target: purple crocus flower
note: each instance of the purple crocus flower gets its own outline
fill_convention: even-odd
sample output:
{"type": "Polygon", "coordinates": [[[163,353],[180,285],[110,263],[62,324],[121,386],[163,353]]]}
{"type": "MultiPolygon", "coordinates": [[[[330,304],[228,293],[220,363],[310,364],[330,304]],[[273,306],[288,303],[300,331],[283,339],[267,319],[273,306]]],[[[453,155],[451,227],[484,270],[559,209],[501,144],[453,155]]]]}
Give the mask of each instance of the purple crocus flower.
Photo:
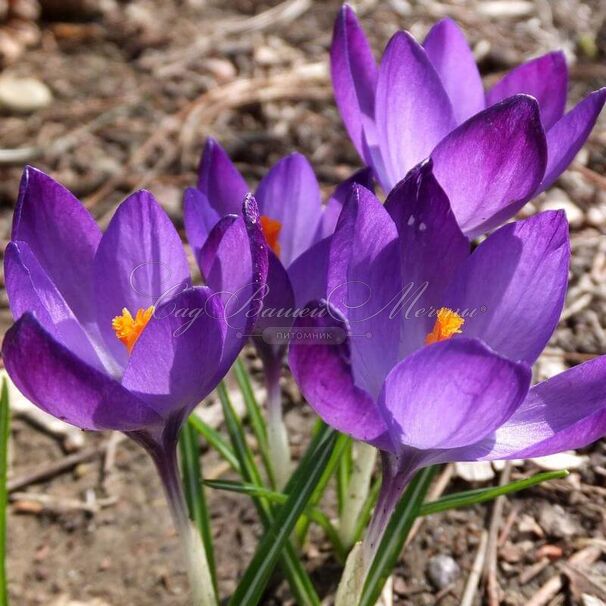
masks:
{"type": "MultiPolygon", "coordinates": [[[[245,342],[241,334],[250,330],[258,303],[254,295],[264,288],[267,270],[267,257],[255,201],[250,195],[244,200],[244,212],[227,227],[223,245],[212,251],[212,273],[223,277],[215,289],[193,286],[182,242],[169,218],[148,191],[138,191],[122,201],[103,235],[91,215],[69,191],[41,171],[28,167],[23,174],[10,242],[5,251],[5,280],[12,313],[16,320],[4,338],[2,353],[8,374],[22,393],[43,410],[84,430],[119,430],[148,449],[161,475],[174,519],[190,556],[201,553],[194,546],[195,534],[190,533],[176,465],[176,446],[179,429],[193,408],[212,391],[232,364],[245,342]],[[239,292],[247,304],[237,313],[228,313],[219,291],[239,292]]],[[[192,585],[197,604],[215,603],[211,585],[205,586],[197,562],[191,562],[192,585]]]]}
{"type": "MultiPolygon", "coordinates": [[[[328,243],[337,221],[343,201],[353,181],[372,187],[371,170],[363,169],[339,186],[323,207],[319,184],[307,159],[299,153],[293,153],[278,161],[260,182],[255,193],[261,217],[260,222],[266,242],[270,248],[267,287],[253,341],[263,362],[267,394],[269,440],[277,483],[282,486],[289,475],[290,462],[286,433],[282,420],[282,408],[279,383],[281,365],[286,352],[286,340],[278,338],[278,333],[291,327],[296,309],[311,300],[325,297],[328,243]]],[[[208,242],[221,240],[225,221],[238,211],[242,198],[248,190],[246,182],[218,142],[209,137],[200,160],[198,187],[186,189],[184,200],[184,218],[187,236],[197,258],[203,275],[208,279],[208,261],[205,257],[204,246],[211,247],[208,242]]]]}
{"type": "Polygon", "coordinates": [[[530,61],[512,70],[486,93],[471,50],[458,26],[450,19],[441,20],[431,29],[422,46],[407,32],[397,32],[387,45],[379,66],[375,62],[368,42],[352,9],[345,4],[336,20],[331,51],[331,69],[336,102],[352,142],[365,163],[372,168],[387,193],[417,164],[429,156],[433,158],[435,175],[450,199],[452,209],[463,232],[472,237],[496,227],[512,216],[530,199],[550,186],[567,167],[586,140],[606,100],[606,87],[594,92],[565,114],[568,76],[563,52],[554,52],[530,61]]]}
{"type": "Polygon", "coordinates": [[[606,356],[587,362],[531,388],[531,368],[555,329],[564,303],[570,251],[567,224],[563,212],[545,212],[500,228],[472,252],[427,161],[416,169],[390,194],[384,206],[364,187],[355,186],[343,209],[329,250],[328,299],[308,306],[295,325],[308,340],[290,345],[290,368],[307,401],[330,426],[381,449],[383,464],[383,486],[366,541],[371,554],[407,482],[417,469],[434,463],[532,457],[584,446],[606,433],[606,356]],[[334,338],[333,345],[323,342],[324,334],[334,338]]]}

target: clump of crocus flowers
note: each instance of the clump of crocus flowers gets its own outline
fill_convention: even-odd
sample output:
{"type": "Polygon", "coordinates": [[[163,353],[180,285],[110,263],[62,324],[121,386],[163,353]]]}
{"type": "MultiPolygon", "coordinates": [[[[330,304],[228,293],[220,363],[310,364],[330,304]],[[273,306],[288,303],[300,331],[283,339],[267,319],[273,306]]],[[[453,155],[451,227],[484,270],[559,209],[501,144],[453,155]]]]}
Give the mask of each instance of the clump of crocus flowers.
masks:
{"type": "MultiPolygon", "coordinates": [[[[606,434],[606,357],[599,357],[533,386],[531,369],[555,330],[565,301],[570,253],[568,226],[563,212],[545,212],[503,225],[527,202],[555,182],[586,140],[606,99],[606,88],[593,92],[566,114],[567,71],[563,54],[554,52],[519,66],[485,92],[474,58],[460,30],[450,19],[435,24],[421,45],[405,31],[393,35],[378,66],[353,11],[345,5],[336,20],[331,51],[331,69],[337,104],[350,137],[365,165],[337,188],[324,205],[311,164],[297,152],[275,163],[253,193],[219,143],[209,138],[202,155],[197,185],[184,192],[184,224],[202,278],[202,284],[193,284],[183,243],[167,215],[148,191],[135,192],[121,203],[103,234],[84,206],[53,178],[29,166],[24,172],[5,259],[5,283],[15,323],[3,339],[2,354],[8,374],[22,393],[44,411],[85,430],[120,430],[147,450],[154,461],[187,555],[194,605],[218,604],[206,550],[190,523],[179,477],[177,450],[179,432],[194,408],[218,386],[250,337],[262,361],[267,391],[267,424],[254,417],[260,445],[269,444],[268,486],[248,486],[247,490],[285,490],[288,504],[297,507],[287,430],[284,424],[279,379],[286,359],[303,396],[328,427],[357,441],[361,485],[349,492],[365,495],[376,452],[381,456],[382,485],[363,541],[361,574],[368,572],[394,511],[411,479],[424,467],[449,462],[537,457],[587,445],[606,434]],[[384,204],[373,194],[376,181],[387,196],[384,204]]],[[[283,517],[292,525],[280,540],[287,557],[286,576],[299,593],[307,591],[304,570],[293,563],[290,536],[296,520],[283,517]]],[[[243,479],[261,481],[250,469],[247,446],[230,417],[230,431],[243,479]]],[[[255,603],[269,574],[266,569],[235,594],[255,603]]],[[[354,536],[351,512],[340,545],[346,553],[354,536]]],[[[263,502],[259,508],[267,522],[280,510],[263,502]]],[[[325,462],[317,444],[306,463],[325,462]]],[[[357,589],[340,600],[348,605],[360,597],[357,589]]]]}
{"type": "Polygon", "coordinates": [[[168,217],[148,191],[135,192],[120,204],[103,235],[88,211],[65,188],[40,171],[26,167],[14,216],[11,241],[5,252],[5,279],[12,312],[17,321],[4,337],[2,353],[7,372],[22,393],[48,413],[85,430],[120,430],[147,449],[159,471],[176,525],[185,545],[195,602],[201,604],[215,603],[203,549],[190,529],[177,467],[177,440],[180,428],[194,407],[213,390],[235,360],[255,319],[257,293],[262,292],[267,276],[267,249],[262,237],[256,203],[250,195],[243,199],[241,215],[231,219],[218,243],[207,251],[209,266],[221,277],[214,290],[207,286],[193,286],[184,248],[168,217]],[[228,313],[221,299],[222,292],[234,292],[244,302],[235,313],[228,313]],[[237,263],[241,272],[226,271],[237,263]]]}

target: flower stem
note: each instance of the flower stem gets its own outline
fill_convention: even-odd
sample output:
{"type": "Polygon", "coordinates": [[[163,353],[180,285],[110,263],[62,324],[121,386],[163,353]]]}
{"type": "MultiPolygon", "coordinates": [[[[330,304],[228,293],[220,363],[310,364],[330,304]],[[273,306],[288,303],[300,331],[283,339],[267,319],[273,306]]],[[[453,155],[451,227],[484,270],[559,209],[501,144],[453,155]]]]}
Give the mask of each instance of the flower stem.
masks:
{"type": "Polygon", "coordinates": [[[382,472],[382,483],[377,502],[363,542],[364,559],[366,571],[372,562],[383,535],[408,483],[414,474],[416,468],[412,459],[404,459],[400,456],[390,454],[385,452],[381,452],[382,472]]]}
{"type": "Polygon", "coordinates": [[[129,434],[132,438],[146,449],[152,458],[161,480],[174,525],[180,538],[187,566],[188,574],[192,595],[192,606],[218,606],[218,601],[215,593],[206,553],[199,534],[194,527],[189,518],[187,507],[181,483],[177,459],[177,441],[176,437],[168,439],[164,436],[158,439],[148,435],[136,434],[129,434]]]}
{"type": "Polygon", "coordinates": [[[265,363],[265,378],[267,397],[268,447],[277,489],[281,489],[286,485],[291,473],[291,456],[287,430],[284,422],[280,382],[280,362],[272,363],[265,363]]]}
{"type": "Polygon", "coordinates": [[[362,509],[369,493],[372,476],[376,461],[377,449],[369,444],[354,441],[352,448],[352,460],[353,466],[344,500],[339,527],[339,536],[346,549],[353,545],[356,529],[362,509]]]}

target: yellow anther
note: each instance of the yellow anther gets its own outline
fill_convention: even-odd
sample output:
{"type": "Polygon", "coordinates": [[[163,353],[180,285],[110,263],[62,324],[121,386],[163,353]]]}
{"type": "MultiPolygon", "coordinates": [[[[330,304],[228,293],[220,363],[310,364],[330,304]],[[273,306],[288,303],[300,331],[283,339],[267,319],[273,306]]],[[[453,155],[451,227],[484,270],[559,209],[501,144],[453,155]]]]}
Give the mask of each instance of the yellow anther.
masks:
{"type": "Polygon", "coordinates": [[[155,309],[153,305],[145,309],[141,308],[137,310],[134,319],[127,308],[123,308],[121,315],[113,318],[112,323],[112,327],[115,332],[117,337],[126,347],[130,354],[137,340],[153,315],[155,309]]]}
{"type": "Polygon", "coordinates": [[[436,320],[432,331],[425,337],[425,344],[430,344],[442,341],[450,338],[456,334],[462,333],[461,328],[465,322],[464,318],[454,311],[446,307],[442,307],[438,311],[436,320]]]}
{"type": "Polygon", "coordinates": [[[261,228],[266,241],[269,246],[278,257],[280,256],[281,248],[278,240],[282,226],[281,221],[273,219],[263,214],[260,219],[261,228]]]}

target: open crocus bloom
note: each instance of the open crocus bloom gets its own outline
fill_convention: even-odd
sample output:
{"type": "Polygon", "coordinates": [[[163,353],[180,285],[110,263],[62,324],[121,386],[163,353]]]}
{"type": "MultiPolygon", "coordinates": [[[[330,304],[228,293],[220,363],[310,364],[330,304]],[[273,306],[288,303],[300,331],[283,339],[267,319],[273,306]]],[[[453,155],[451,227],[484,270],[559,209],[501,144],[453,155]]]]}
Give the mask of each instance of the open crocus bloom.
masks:
{"type": "Polygon", "coordinates": [[[5,283],[15,323],[4,337],[2,353],[8,374],[22,393],[44,411],[85,430],[121,430],[147,450],[156,465],[165,490],[171,513],[185,549],[194,603],[206,606],[217,604],[205,554],[197,532],[192,532],[179,478],[176,451],[179,428],[193,408],[215,387],[233,363],[255,321],[267,274],[267,252],[254,199],[248,195],[243,204],[243,213],[226,225],[222,241],[215,244],[209,254],[214,287],[193,287],[182,243],[170,220],[149,192],[137,191],[121,203],[103,235],[91,215],[70,192],[42,172],[28,167],[23,174],[11,239],[5,253],[5,283]]]}
{"type": "Polygon", "coordinates": [[[462,230],[472,237],[495,227],[514,215],[524,203],[551,185],[570,163],[587,138],[606,100],[606,88],[592,93],[566,114],[567,70],[563,53],[554,52],[530,61],[512,70],[486,93],[471,50],[458,26],[450,19],[441,20],[431,29],[422,46],[407,32],[397,32],[387,46],[379,66],[375,62],[368,42],[351,8],[345,5],[336,20],[331,51],[331,69],[336,102],[350,137],[362,159],[372,168],[385,191],[389,191],[418,163],[431,156],[434,162],[434,173],[450,200],[452,208],[462,230]]]}
{"type": "MultiPolygon", "coordinates": [[[[273,302],[283,307],[292,306],[296,303],[300,305],[325,294],[325,272],[320,270],[325,266],[326,238],[332,234],[344,199],[353,181],[371,187],[372,178],[369,170],[360,171],[339,186],[323,207],[319,184],[307,159],[299,153],[293,153],[277,162],[260,182],[255,193],[261,217],[262,231],[271,250],[268,296],[264,306],[270,308],[273,302]]],[[[211,232],[225,216],[238,213],[243,197],[249,189],[244,179],[218,142],[209,137],[200,161],[198,187],[186,189],[184,200],[184,219],[188,240],[200,263],[200,253],[211,232]]]]}
{"type": "Polygon", "coordinates": [[[328,424],[383,451],[384,482],[371,531],[372,542],[380,534],[407,481],[418,468],[435,463],[540,456],[585,445],[606,433],[606,357],[597,358],[531,388],[531,367],[547,343],[557,323],[565,298],[569,257],[568,227],[563,212],[545,212],[499,229],[472,252],[458,225],[445,195],[432,174],[429,160],[416,169],[390,194],[384,206],[364,187],[355,186],[343,209],[329,249],[328,300],[308,306],[308,315],[297,320],[298,334],[309,340],[290,345],[291,371],[309,403],[328,424]],[[341,344],[325,344],[323,335],[333,335],[338,328],[345,339],[341,344]]]}
{"type": "MultiPolygon", "coordinates": [[[[16,321],[5,337],[2,352],[7,371],[21,392],[45,411],[76,426],[90,430],[114,429],[126,432],[144,432],[155,435],[169,425],[177,428],[193,407],[215,387],[240,351],[244,339],[236,333],[248,330],[255,319],[243,309],[238,316],[226,312],[222,298],[207,287],[193,287],[182,243],[170,220],[149,192],[137,191],[121,203],[103,235],[90,214],[71,193],[42,172],[28,167],[24,173],[10,241],[5,254],[5,281],[11,309],[16,321]]],[[[215,267],[232,264],[238,271],[224,272],[218,290],[238,292],[254,306],[250,293],[258,292],[265,280],[267,260],[253,198],[245,201],[244,214],[229,227],[229,244],[215,253],[215,267]]]]}
{"type": "MultiPolygon", "coordinates": [[[[323,207],[320,188],[311,166],[304,156],[294,153],[278,161],[260,182],[255,194],[261,216],[260,224],[269,249],[267,286],[253,341],[263,362],[268,398],[269,437],[277,476],[285,480],[288,474],[287,437],[283,426],[279,382],[281,366],[286,350],[286,342],[278,336],[291,327],[297,308],[314,299],[325,297],[328,243],[335,226],[344,199],[353,181],[372,187],[370,170],[361,171],[339,186],[323,207]]],[[[198,186],[186,190],[184,202],[184,218],[188,239],[196,255],[203,275],[208,278],[209,250],[224,237],[225,226],[238,208],[242,197],[248,189],[245,181],[220,145],[214,139],[208,139],[200,162],[198,186]]]]}

